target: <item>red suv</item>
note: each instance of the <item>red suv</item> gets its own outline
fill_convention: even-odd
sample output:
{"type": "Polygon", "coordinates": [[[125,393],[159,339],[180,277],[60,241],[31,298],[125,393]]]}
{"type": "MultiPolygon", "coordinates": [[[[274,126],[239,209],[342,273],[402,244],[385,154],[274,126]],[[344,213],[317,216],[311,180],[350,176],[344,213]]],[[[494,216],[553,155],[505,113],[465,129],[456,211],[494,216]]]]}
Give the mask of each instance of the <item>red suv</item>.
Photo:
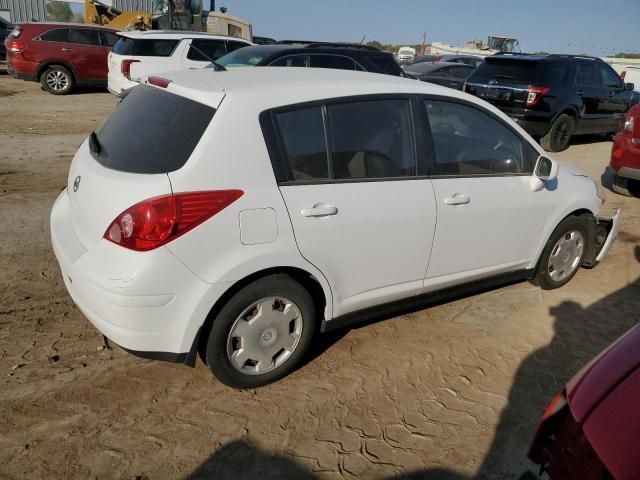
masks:
{"type": "Polygon", "coordinates": [[[613,191],[625,195],[640,195],[640,104],[638,104],[627,113],[623,127],[614,138],[614,143],[612,149],[610,166],[614,173],[613,191]]]}
{"type": "Polygon", "coordinates": [[[7,55],[7,72],[14,77],[30,81],[39,81],[44,89],[52,94],[61,95],[69,93],[75,85],[106,85],[108,72],[107,57],[111,48],[118,40],[115,30],[102,27],[67,23],[23,23],[17,25],[7,38],[5,44],[7,55]]]}

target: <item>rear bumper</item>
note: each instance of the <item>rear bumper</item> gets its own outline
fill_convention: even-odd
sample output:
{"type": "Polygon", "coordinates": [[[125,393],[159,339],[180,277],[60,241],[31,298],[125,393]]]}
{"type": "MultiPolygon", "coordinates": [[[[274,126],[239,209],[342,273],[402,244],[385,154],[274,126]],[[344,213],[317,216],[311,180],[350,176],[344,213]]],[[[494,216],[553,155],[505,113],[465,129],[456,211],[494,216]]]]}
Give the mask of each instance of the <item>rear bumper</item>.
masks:
{"type": "Polygon", "coordinates": [[[552,119],[552,114],[548,112],[537,112],[535,111],[523,109],[519,111],[513,111],[505,110],[505,113],[511,117],[515,122],[531,135],[536,136],[545,136],[550,130],[552,119]]]}
{"type": "Polygon", "coordinates": [[[122,74],[114,72],[109,72],[107,82],[109,92],[113,94],[118,95],[122,92],[139,84],[138,82],[132,81],[125,78],[122,74]]]}
{"type": "Polygon", "coordinates": [[[633,138],[630,136],[625,136],[618,134],[614,139],[614,141],[611,152],[611,160],[610,165],[612,170],[619,176],[635,180],[640,180],[640,138],[633,138]]]}
{"type": "Polygon", "coordinates": [[[179,362],[184,362],[192,350],[198,331],[213,303],[226,290],[227,284],[207,284],[197,277],[164,247],[148,252],[135,252],[125,249],[103,239],[88,249],[80,242],[72,223],[66,189],[58,196],[51,213],[51,237],[53,249],[60,266],[65,285],[74,302],[91,323],[104,335],[125,349],[139,356],[179,362]]]}
{"type": "Polygon", "coordinates": [[[20,54],[11,53],[7,52],[7,73],[14,78],[29,81],[38,81],[37,76],[38,65],[37,63],[24,60],[20,54]]]}

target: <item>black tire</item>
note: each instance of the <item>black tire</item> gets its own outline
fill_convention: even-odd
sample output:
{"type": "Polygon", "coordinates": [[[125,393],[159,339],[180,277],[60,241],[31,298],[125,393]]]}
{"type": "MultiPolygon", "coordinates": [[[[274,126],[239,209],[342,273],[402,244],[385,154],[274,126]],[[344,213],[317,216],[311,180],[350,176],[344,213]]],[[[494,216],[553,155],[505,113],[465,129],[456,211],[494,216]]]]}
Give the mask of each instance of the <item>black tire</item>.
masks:
{"type": "Polygon", "coordinates": [[[74,78],[71,72],[65,67],[58,65],[53,65],[46,68],[42,73],[40,77],[40,82],[43,89],[48,92],[55,95],[65,95],[71,92],[75,84],[74,78]]]}
{"type": "Polygon", "coordinates": [[[591,230],[588,223],[589,221],[588,216],[571,216],[562,221],[556,228],[550,237],[539,260],[535,278],[536,283],[542,288],[546,290],[555,289],[561,287],[570,281],[579,269],[583,262],[585,254],[589,251],[590,245],[590,238],[588,234],[591,230]],[[564,236],[573,231],[577,231],[582,235],[583,241],[583,245],[582,252],[575,268],[568,276],[559,280],[552,278],[549,264],[549,260],[558,241],[564,236]]]}
{"type": "Polygon", "coordinates": [[[575,121],[573,117],[567,114],[560,114],[553,123],[548,133],[540,139],[540,144],[546,152],[559,152],[565,150],[568,146],[575,127],[575,121]]]}
{"type": "Polygon", "coordinates": [[[316,309],[310,293],[301,285],[286,274],[274,274],[254,281],[237,292],[224,306],[214,320],[210,331],[206,348],[206,362],[213,375],[220,381],[229,387],[243,389],[256,388],[276,381],[284,377],[296,369],[300,364],[309,348],[316,329],[316,309]],[[297,345],[289,356],[280,365],[265,373],[244,373],[234,366],[229,358],[227,341],[232,328],[242,313],[254,303],[266,297],[283,297],[293,302],[300,312],[302,317],[302,330],[297,345]]]}

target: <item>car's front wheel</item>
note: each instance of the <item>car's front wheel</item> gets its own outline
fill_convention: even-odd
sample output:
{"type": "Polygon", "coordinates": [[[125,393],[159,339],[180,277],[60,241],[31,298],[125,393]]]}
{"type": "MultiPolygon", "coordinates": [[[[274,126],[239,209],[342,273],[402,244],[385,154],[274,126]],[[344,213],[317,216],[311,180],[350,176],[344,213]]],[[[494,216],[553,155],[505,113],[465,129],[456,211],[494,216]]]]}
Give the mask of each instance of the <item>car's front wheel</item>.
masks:
{"type": "Polygon", "coordinates": [[[561,287],[570,281],[576,273],[582,263],[589,242],[588,231],[589,233],[588,219],[584,216],[571,216],[561,222],[548,240],[539,262],[535,280],[542,288],[547,290],[561,287]]]}
{"type": "Polygon", "coordinates": [[[548,133],[540,139],[540,144],[546,152],[559,152],[565,150],[569,145],[570,140],[574,130],[575,123],[574,118],[567,114],[560,114],[553,123],[548,133]]]}
{"type": "Polygon", "coordinates": [[[206,357],[208,367],[221,382],[233,388],[254,388],[271,383],[291,373],[301,362],[309,347],[315,331],[316,315],[313,299],[305,288],[288,275],[275,274],[254,281],[236,293],[224,306],[214,320],[207,344],[206,357]]]}
{"type": "Polygon", "coordinates": [[[65,67],[57,65],[54,65],[47,68],[41,75],[40,80],[42,86],[44,90],[55,95],[64,95],[69,93],[73,89],[74,83],[74,78],[70,71],[65,67]]]}

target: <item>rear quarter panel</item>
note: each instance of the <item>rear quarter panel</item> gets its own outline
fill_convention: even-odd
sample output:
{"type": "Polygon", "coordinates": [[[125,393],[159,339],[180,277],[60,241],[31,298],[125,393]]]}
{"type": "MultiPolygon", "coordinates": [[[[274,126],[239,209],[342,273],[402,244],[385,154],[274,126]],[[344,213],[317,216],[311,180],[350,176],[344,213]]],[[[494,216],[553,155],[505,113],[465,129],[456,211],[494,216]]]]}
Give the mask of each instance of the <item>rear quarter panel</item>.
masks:
{"type": "Polygon", "coordinates": [[[240,98],[234,99],[227,95],[218,109],[210,125],[191,158],[183,168],[169,174],[174,192],[205,190],[240,189],[245,192],[241,198],[214,217],[187,234],[170,243],[167,248],[201,279],[210,283],[227,282],[232,284],[256,272],[276,267],[294,267],[307,271],[322,285],[327,302],[326,319],[331,318],[331,290],[323,274],[303,258],[297,248],[290,219],[276,181],[258,118],[260,109],[234,106],[234,102],[243,103],[240,98]],[[275,212],[276,232],[274,240],[249,245],[242,243],[240,227],[241,211],[271,209],[275,212]]]}

